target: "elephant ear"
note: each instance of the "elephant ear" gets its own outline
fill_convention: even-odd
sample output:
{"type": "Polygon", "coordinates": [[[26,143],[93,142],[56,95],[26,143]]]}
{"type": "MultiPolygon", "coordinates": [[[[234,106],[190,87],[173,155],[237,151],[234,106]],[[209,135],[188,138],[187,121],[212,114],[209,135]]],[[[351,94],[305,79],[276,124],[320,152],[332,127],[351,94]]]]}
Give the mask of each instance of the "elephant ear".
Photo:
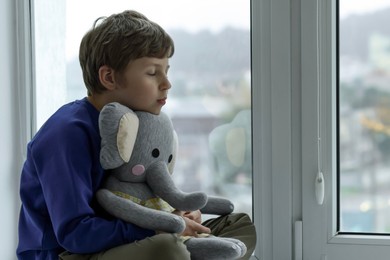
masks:
{"type": "Polygon", "coordinates": [[[104,106],[99,115],[99,127],[101,139],[100,163],[104,169],[111,169],[119,167],[125,163],[129,162],[137,136],[139,125],[139,120],[137,115],[130,109],[118,103],[114,102],[104,106]]]}
{"type": "Polygon", "coordinates": [[[168,169],[171,175],[173,172],[175,165],[177,157],[178,151],[178,137],[176,131],[173,131],[173,146],[172,159],[168,165],[168,169]]]}

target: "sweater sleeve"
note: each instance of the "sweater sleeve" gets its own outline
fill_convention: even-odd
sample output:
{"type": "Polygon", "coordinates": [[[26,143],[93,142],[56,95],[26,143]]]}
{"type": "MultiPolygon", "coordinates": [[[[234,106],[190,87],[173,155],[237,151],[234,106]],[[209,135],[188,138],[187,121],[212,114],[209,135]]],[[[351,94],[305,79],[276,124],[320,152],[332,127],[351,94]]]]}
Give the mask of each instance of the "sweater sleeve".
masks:
{"type": "Polygon", "coordinates": [[[89,253],[101,251],[153,235],[154,231],[146,230],[134,225],[118,220],[107,220],[96,215],[92,205],[93,198],[102,178],[102,171],[96,155],[94,140],[87,126],[77,122],[66,126],[55,126],[39,144],[32,148],[32,154],[42,189],[47,209],[57,241],[65,249],[74,253],[89,253]]]}

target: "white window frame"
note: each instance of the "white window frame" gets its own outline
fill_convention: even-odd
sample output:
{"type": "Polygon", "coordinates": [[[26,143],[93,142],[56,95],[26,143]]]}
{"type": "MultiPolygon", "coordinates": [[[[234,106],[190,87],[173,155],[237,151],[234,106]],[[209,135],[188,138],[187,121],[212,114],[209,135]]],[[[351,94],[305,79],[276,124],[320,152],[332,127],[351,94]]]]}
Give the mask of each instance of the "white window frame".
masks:
{"type": "Polygon", "coordinates": [[[34,37],[32,20],[31,19],[33,15],[31,6],[34,1],[16,1],[16,11],[17,31],[16,35],[17,39],[17,71],[18,75],[16,85],[17,83],[18,97],[18,106],[21,128],[21,149],[24,161],[26,158],[26,145],[32,137],[35,132],[35,111],[34,100],[35,94],[34,79],[35,71],[33,66],[34,62],[34,37]]]}
{"type": "Polygon", "coordinates": [[[280,260],[286,260],[293,259],[293,255],[301,253],[297,242],[293,243],[293,222],[301,219],[300,210],[300,147],[300,108],[299,104],[300,96],[292,95],[293,90],[299,93],[300,70],[299,43],[299,2],[279,0],[252,0],[252,101],[253,147],[254,219],[258,234],[256,253],[257,259],[280,260]],[[294,64],[294,74],[292,74],[292,64],[294,64]],[[292,54],[292,50],[298,51],[292,54]],[[293,147],[296,153],[292,153],[293,147]]]}

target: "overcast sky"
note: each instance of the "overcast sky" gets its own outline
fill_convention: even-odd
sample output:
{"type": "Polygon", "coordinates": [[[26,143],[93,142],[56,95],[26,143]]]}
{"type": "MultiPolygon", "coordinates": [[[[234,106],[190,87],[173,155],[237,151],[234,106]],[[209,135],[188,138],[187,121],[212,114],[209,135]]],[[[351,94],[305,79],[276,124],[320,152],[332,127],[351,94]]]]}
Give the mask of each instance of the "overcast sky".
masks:
{"type": "Polygon", "coordinates": [[[390,7],[390,0],[339,0],[340,6],[340,17],[343,18],[351,14],[360,14],[375,11],[382,8],[386,8],[390,7]]]}

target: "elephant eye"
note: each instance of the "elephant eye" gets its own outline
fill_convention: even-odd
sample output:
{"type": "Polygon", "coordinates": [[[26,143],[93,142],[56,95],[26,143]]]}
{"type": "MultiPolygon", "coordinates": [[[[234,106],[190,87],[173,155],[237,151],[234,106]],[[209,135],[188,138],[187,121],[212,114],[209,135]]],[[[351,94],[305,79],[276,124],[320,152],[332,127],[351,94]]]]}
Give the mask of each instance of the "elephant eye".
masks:
{"type": "Polygon", "coordinates": [[[168,163],[170,163],[172,161],[173,157],[173,155],[171,154],[168,159],[168,163]]]}
{"type": "Polygon", "coordinates": [[[156,148],[152,151],[152,155],[154,158],[158,158],[160,154],[159,150],[156,148]]]}

